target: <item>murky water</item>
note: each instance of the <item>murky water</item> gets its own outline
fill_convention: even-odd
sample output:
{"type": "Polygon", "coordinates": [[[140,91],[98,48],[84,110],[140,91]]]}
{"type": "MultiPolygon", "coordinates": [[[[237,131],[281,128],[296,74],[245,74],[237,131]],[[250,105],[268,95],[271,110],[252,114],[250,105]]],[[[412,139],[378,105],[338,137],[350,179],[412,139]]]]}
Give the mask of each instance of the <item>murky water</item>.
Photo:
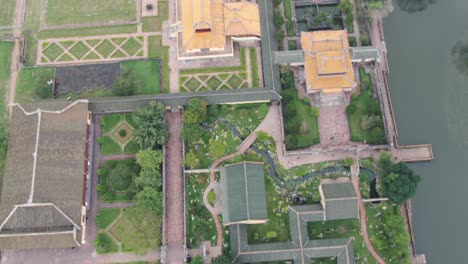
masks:
{"type": "Polygon", "coordinates": [[[410,166],[424,178],[413,201],[416,246],[419,253],[425,253],[429,263],[468,263],[465,250],[468,243],[468,103],[468,76],[461,75],[453,65],[450,51],[454,44],[460,40],[468,42],[468,0],[439,0],[422,12],[409,14],[401,11],[396,7],[392,15],[384,20],[385,35],[389,55],[390,71],[389,81],[398,127],[400,144],[433,143],[435,159],[432,163],[416,164],[410,166]]]}

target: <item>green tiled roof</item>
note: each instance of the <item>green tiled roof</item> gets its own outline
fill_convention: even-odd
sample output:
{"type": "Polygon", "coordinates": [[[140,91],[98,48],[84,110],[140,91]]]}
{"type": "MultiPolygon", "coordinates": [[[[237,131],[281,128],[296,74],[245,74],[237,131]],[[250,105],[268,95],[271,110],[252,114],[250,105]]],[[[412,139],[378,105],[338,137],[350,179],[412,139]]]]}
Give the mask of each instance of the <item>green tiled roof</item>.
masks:
{"type": "Polygon", "coordinates": [[[326,200],[330,199],[349,198],[357,197],[353,186],[351,182],[339,182],[335,183],[322,183],[322,188],[325,201],[326,200]]]}
{"type": "Polygon", "coordinates": [[[265,190],[264,171],[264,167],[263,163],[257,163],[244,162],[226,166],[221,169],[222,211],[223,220],[224,224],[232,223],[251,220],[267,220],[266,201],[265,190]]]}

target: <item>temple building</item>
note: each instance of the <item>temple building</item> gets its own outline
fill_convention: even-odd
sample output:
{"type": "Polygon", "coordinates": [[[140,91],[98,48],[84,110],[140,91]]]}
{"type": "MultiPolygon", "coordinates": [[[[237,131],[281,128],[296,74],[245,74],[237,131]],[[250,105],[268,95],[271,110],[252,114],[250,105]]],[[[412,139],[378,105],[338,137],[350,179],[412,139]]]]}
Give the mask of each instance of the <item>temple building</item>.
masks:
{"type": "Polygon", "coordinates": [[[254,40],[258,41],[261,34],[260,19],[258,5],[252,2],[225,2],[222,0],[179,0],[178,17],[181,21],[178,30],[178,59],[191,59],[211,57],[233,56],[234,52],[233,47],[233,41],[254,40]]]}
{"type": "Polygon", "coordinates": [[[301,32],[301,43],[304,54],[304,67],[306,86],[306,92],[309,94],[319,93],[324,94],[337,94],[345,92],[351,92],[355,90],[356,85],[352,63],[350,56],[347,31],[343,30],[332,30],[328,31],[301,32]]]}

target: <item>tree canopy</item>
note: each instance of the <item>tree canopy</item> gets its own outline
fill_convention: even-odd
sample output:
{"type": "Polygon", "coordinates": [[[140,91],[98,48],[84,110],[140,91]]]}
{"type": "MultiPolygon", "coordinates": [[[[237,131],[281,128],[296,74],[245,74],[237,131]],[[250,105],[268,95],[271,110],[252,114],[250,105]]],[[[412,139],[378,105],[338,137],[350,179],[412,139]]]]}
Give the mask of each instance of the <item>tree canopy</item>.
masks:
{"type": "Polygon", "coordinates": [[[207,112],[207,102],[201,99],[197,98],[192,98],[189,102],[184,112],[184,129],[182,134],[185,141],[190,142],[194,142],[200,139],[203,131],[202,123],[206,122],[208,117],[207,112]]]}
{"type": "Polygon", "coordinates": [[[196,255],[198,256],[194,257],[190,263],[195,264],[203,264],[204,262],[204,260],[202,256],[200,255],[196,255]]]}
{"type": "Polygon", "coordinates": [[[162,192],[157,191],[156,189],[148,186],[145,186],[141,191],[136,194],[135,199],[137,206],[149,209],[150,210],[155,214],[159,216],[162,215],[162,201],[163,197],[162,192]]]}
{"type": "Polygon", "coordinates": [[[386,154],[381,155],[379,162],[382,171],[381,180],[383,189],[386,196],[392,201],[399,204],[403,204],[407,200],[413,197],[416,192],[417,186],[420,181],[420,177],[414,174],[414,172],[403,162],[396,163],[392,163],[390,155],[386,154]]]}
{"type": "Polygon", "coordinates": [[[139,84],[138,80],[137,80],[135,75],[134,72],[127,68],[123,68],[121,74],[121,75],[114,83],[112,89],[113,93],[118,96],[129,96],[134,94],[136,89],[139,84]]]}
{"type": "Polygon", "coordinates": [[[134,138],[136,142],[140,145],[141,149],[155,149],[159,145],[163,145],[167,142],[169,138],[169,133],[164,119],[165,111],[164,106],[161,102],[151,101],[148,106],[143,107],[139,108],[134,112],[133,117],[134,121],[137,125],[134,138]]]}
{"type": "Polygon", "coordinates": [[[138,151],[137,155],[136,156],[136,162],[144,169],[152,169],[159,170],[160,167],[163,160],[163,155],[161,150],[145,149],[138,151]]]}

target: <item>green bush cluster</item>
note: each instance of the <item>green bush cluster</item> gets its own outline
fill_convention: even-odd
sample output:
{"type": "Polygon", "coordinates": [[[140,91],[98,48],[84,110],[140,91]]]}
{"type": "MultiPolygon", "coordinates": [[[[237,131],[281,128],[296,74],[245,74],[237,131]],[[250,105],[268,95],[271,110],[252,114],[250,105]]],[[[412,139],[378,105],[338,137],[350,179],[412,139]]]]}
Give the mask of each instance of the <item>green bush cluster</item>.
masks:
{"type": "Polygon", "coordinates": [[[301,100],[298,96],[298,92],[295,87],[294,76],[293,72],[288,68],[283,68],[281,72],[282,93],[283,101],[283,113],[286,136],[285,140],[286,148],[291,150],[308,147],[315,144],[319,144],[320,140],[318,131],[317,118],[319,114],[318,108],[311,107],[310,103],[310,99],[306,98],[301,100]]]}
{"type": "Polygon", "coordinates": [[[162,179],[161,166],[163,159],[163,155],[161,150],[155,150],[148,148],[138,151],[136,158],[136,162],[141,166],[141,170],[138,176],[135,180],[136,190],[135,201],[139,207],[151,210],[158,217],[162,216],[163,209],[162,206],[163,197],[162,190],[162,179]]]}

